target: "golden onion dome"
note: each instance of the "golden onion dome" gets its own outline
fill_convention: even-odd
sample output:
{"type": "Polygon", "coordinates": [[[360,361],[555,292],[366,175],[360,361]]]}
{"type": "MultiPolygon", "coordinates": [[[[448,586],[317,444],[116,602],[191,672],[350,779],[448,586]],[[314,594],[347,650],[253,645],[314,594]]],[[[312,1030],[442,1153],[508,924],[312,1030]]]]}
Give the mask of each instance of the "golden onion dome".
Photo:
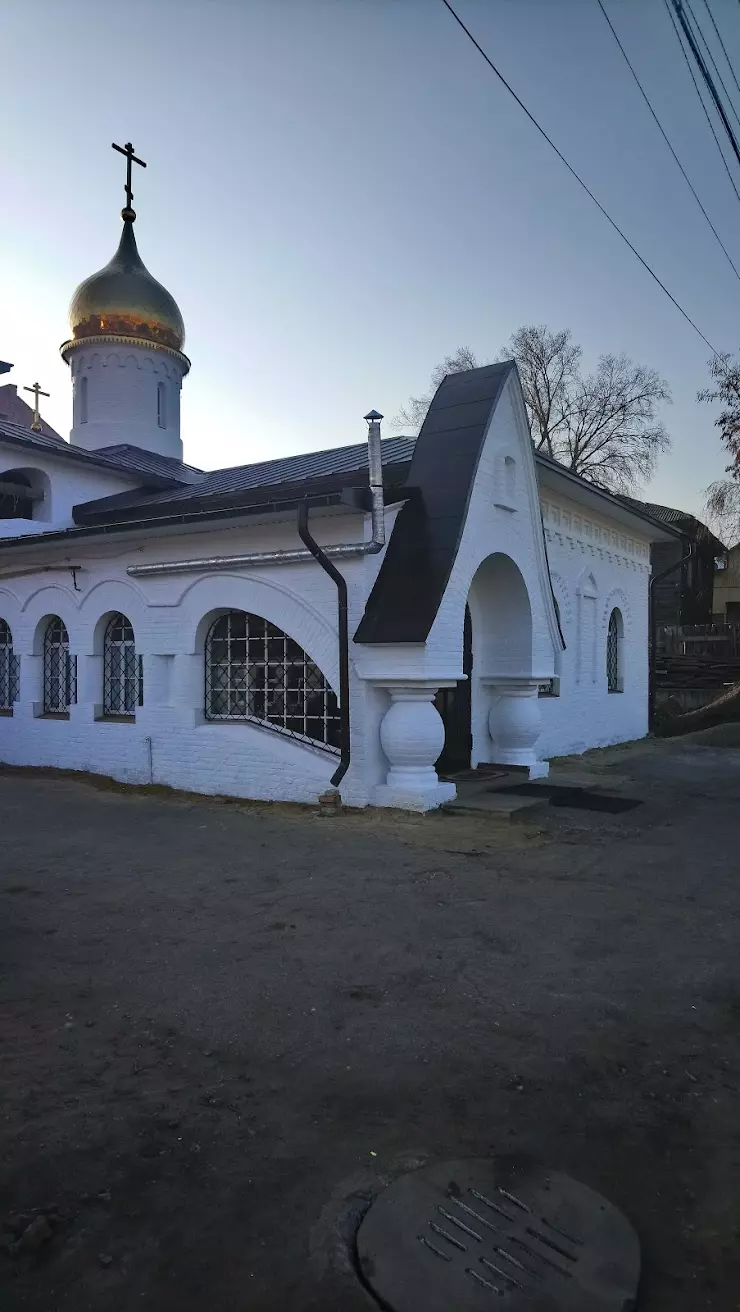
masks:
{"type": "Polygon", "coordinates": [[[72,298],[69,314],[72,341],[64,345],[63,351],[77,340],[99,337],[119,337],[140,339],[181,352],[186,334],[183,319],[173,296],[147,271],[139,255],[133,229],[132,210],[124,211],[124,223],[119,247],[111,260],[105,267],[82,282],[72,298]]]}

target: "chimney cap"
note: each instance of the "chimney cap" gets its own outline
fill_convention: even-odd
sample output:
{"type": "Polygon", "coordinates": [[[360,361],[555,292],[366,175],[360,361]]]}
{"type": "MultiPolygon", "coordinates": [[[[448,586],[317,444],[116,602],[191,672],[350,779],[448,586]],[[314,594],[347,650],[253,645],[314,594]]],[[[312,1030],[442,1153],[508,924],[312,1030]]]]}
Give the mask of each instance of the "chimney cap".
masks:
{"type": "Polygon", "coordinates": [[[379,421],[383,419],[383,415],[376,410],[372,410],[363,417],[368,422],[374,422],[379,421]]]}

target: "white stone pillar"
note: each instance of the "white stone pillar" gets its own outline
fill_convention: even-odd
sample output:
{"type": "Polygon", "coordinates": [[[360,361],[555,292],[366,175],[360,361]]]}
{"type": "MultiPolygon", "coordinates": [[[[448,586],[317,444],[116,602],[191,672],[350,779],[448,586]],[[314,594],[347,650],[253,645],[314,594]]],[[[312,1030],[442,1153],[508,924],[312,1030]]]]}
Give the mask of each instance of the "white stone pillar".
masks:
{"type": "Polygon", "coordinates": [[[380,725],[380,738],[382,747],[390,766],[385,783],[376,787],[374,800],[377,805],[422,811],[433,809],[456,796],[455,784],[440,782],[434,766],[444,747],[444,724],[432,700],[440,686],[451,686],[453,682],[431,679],[382,681],[374,678],[373,683],[383,685],[391,696],[391,704],[380,725]]]}
{"type": "Polygon", "coordinates": [[[528,767],[530,778],[546,777],[549,772],[549,763],[538,758],[535,747],[541,731],[541,714],[538,699],[538,688],[543,679],[537,677],[491,676],[482,680],[491,690],[493,696],[488,719],[489,730],[493,743],[492,761],[496,763],[528,767]]]}

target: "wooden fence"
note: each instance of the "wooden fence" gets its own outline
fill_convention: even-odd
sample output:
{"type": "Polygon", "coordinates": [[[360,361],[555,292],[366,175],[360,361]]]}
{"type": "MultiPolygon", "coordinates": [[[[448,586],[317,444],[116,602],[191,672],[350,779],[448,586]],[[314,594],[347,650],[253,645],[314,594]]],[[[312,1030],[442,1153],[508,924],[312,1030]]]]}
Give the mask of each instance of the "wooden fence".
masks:
{"type": "Polygon", "coordinates": [[[719,690],[740,681],[740,625],[707,624],[684,626],[658,626],[655,671],[655,690],[719,690]]]}

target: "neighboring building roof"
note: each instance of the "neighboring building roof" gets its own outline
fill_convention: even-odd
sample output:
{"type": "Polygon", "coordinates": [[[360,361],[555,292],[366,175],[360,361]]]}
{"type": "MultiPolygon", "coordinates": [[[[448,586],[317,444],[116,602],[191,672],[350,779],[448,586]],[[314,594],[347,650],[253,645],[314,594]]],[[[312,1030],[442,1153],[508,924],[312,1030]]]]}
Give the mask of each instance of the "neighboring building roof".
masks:
{"type": "MultiPolygon", "coordinates": [[[[17,385],[8,383],[0,387],[0,420],[7,420],[29,431],[34,415],[34,409],[17,393],[17,385]]],[[[41,434],[31,434],[35,436],[44,436],[53,440],[58,444],[65,440],[41,417],[41,434]]],[[[0,373],[5,372],[1,367],[0,373]]]]}
{"type": "Polygon", "coordinates": [[[705,524],[692,514],[656,503],[642,501],[622,494],[619,499],[638,511],[648,515],[654,520],[670,525],[692,541],[708,543],[717,553],[726,551],[726,547],[711,531],[705,524]]]}

